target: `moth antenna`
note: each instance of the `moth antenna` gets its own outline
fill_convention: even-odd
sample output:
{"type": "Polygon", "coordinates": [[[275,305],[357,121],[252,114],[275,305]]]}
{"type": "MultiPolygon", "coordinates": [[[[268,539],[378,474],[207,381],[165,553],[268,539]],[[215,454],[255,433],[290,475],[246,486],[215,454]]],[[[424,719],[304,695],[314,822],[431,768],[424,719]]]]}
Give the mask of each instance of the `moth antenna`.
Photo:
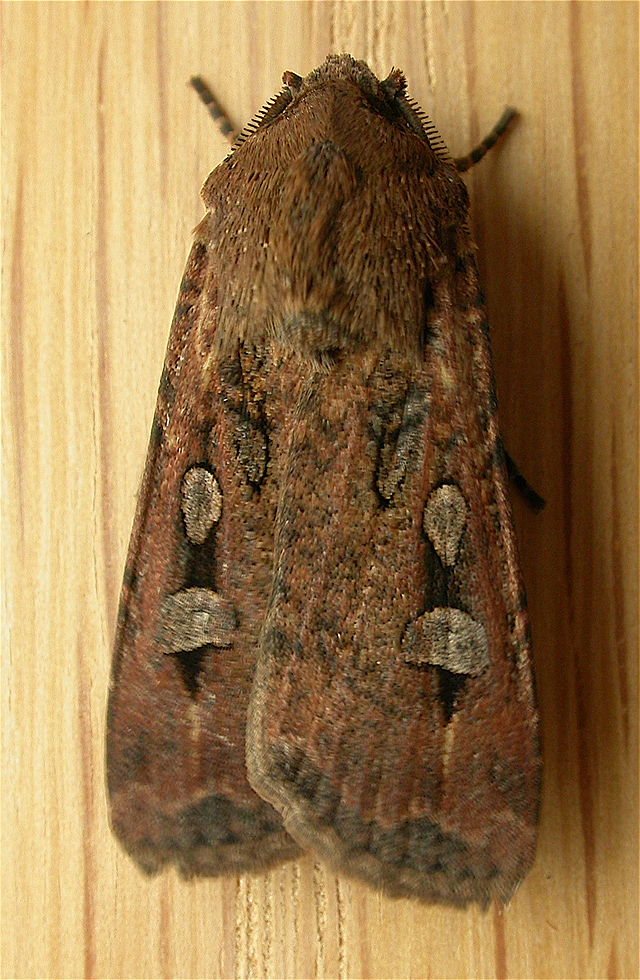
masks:
{"type": "Polygon", "coordinates": [[[465,172],[482,159],[489,149],[491,149],[502,135],[508,128],[513,119],[517,117],[518,113],[516,109],[511,107],[506,107],[502,115],[496,124],[490,132],[470,153],[463,157],[454,158],[454,164],[458,172],[465,172]]]}
{"type": "Polygon", "coordinates": [[[201,76],[193,76],[190,80],[190,84],[195,90],[206,107],[220,130],[230,143],[234,143],[238,137],[239,131],[233,124],[228,114],[210,88],[201,76]]]}

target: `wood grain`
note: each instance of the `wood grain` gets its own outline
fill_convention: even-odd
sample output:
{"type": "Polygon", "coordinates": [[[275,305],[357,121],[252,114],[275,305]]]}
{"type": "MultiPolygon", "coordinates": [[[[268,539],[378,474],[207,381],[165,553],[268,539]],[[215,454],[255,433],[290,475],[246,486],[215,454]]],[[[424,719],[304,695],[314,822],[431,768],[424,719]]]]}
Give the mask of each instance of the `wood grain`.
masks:
{"type": "Polygon", "coordinates": [[[637,90],[638,6],[634,3],[187,3],[16,3],[3,5],[2,197],[4,237],[3,514],[3,978],[437,977],[628,978],[638,977],[637,780],[637,90]],[[461,155],[492,126],[506,103],[517,105],[522,117],[506,141],[468,179],[493,335],[503,431],[512,455],[549,503],[540,518],[515,501],[524,570],[528,585],[543,724],[546,771],[540,846],[535,868],[505,912],[449,911],[386,898],[307,859],[262,877],[184,883],[170,873],[149,882],[139,874],[109,833],[104,792],[103,739],[110,654],[120,581],[168,328],[192,228],[202,213],[198,189],[227,148],[186,83],[191,73],[202,72],[237,119],[243,122],[278,89],[284,68],[305,74],[331,52],[346,49],[385,75],[394,64],[407,71],[411,93],[428,110],[453,153],[461,155]]]}

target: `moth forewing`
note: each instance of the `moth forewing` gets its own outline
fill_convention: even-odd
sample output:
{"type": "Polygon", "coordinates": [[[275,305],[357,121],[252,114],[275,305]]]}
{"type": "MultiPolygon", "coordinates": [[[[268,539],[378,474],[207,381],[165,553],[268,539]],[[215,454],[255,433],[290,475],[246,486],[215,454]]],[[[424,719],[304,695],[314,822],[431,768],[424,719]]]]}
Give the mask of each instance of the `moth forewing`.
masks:
{"type": "MultiPolygon", "coordinates": [[[[244,759],[246,711],[253,675],[259,632],[270,589],[270,567],[265,558],[272,548],[275,480],[263,472],[260,493],[248,491],[247,475],[237,459],[256,455],[259,436],[251,437],[252,409],[244,410],[249,395],[258,388],[252,358],[241,351],[212,364],[207,357],[217,325],[213,300],[216,282],[222,272],[206,240],[197,240],[188,261],[172,327],[123,586],[108,715],[107,769],[113,829],[144,871],[155,872],[166,863],[175,863],[184,875],[212,875],[258,869],[298,854],[298,847],[284,830],[278,813],[250,789],[244,759]]],[[[252,411],[260,415],[260,394],[252,411]]],[[[277,384],[269,396],[277,402],[277,384]]]]}

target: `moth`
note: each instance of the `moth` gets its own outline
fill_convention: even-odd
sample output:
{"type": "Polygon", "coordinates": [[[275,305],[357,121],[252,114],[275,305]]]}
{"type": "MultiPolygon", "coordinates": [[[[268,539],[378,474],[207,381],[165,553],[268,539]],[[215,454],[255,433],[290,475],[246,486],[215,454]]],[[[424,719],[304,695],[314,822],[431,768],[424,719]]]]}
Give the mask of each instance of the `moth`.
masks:
{"type": "Polygon", "coordinates": [[[459,905],[509,899],[534,858],[541,769],[525,592],[518,564],[504,453],[498,428],[488,326],[468,224],[468,194],[458,173],[483,155],[509,120],[505,119],[471,157],[454,162],[429,119],[407,95],[404,75],[396,69],[380,82],[363,62],[338,54],[304,78],[285,72],[283,90],[265,108],[203,185],[206,215],[196,230],[173,321],[123,585],[108,711],[107,766],[112,828],[138,864],[150,874],[173,862],[186,877],[261,870],[308,849],[337,868],[394,894],[459,905]]]}

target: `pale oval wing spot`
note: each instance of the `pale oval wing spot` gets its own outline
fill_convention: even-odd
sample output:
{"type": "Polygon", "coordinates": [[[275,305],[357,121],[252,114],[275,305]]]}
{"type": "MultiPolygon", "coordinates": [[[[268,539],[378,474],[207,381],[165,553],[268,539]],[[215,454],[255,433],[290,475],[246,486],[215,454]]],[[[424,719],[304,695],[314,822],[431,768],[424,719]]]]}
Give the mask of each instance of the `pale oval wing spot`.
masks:
{"type": "Polygon", "coordinates": [[[195,466],[186,471],[183,477],[181,487],[181,505],[184,518],[187,536],[193,544],[203,544],[213,524],[219,521],[222,508],[222,494],[217,480],[210,471],[202,467],[195,466]]]}
{"type": "Polygon", "coordinates": [[[403,646],[406,662],[418,665],[429,665],[441,667],[455,673],[477,676],[483,672],[490,663],[487,636],[483,625],[460,609],[449,607],[440,607],[425,613],[407,627],[403,640],[403,646]]]}
{"type": "Polygon", "coordinates": [[[443,564],[449,567],[455,564],[463,532],[467,522],[467,505],[463,495],[458,487],[452,484],[446,484],[439,487],[430,494],[424,509],[423,525],[426,532],[443,564]]]}
{"type": "Polygon", "coordinates": [[[167,597],[162,605],[162,613],[160,641],[166,653],[175,653],[192,650],[207,644],[223,647],[231,645],[236,624],[236,618],[232,605],[215,592],[204,588],[190,588],[167,597]]]}

